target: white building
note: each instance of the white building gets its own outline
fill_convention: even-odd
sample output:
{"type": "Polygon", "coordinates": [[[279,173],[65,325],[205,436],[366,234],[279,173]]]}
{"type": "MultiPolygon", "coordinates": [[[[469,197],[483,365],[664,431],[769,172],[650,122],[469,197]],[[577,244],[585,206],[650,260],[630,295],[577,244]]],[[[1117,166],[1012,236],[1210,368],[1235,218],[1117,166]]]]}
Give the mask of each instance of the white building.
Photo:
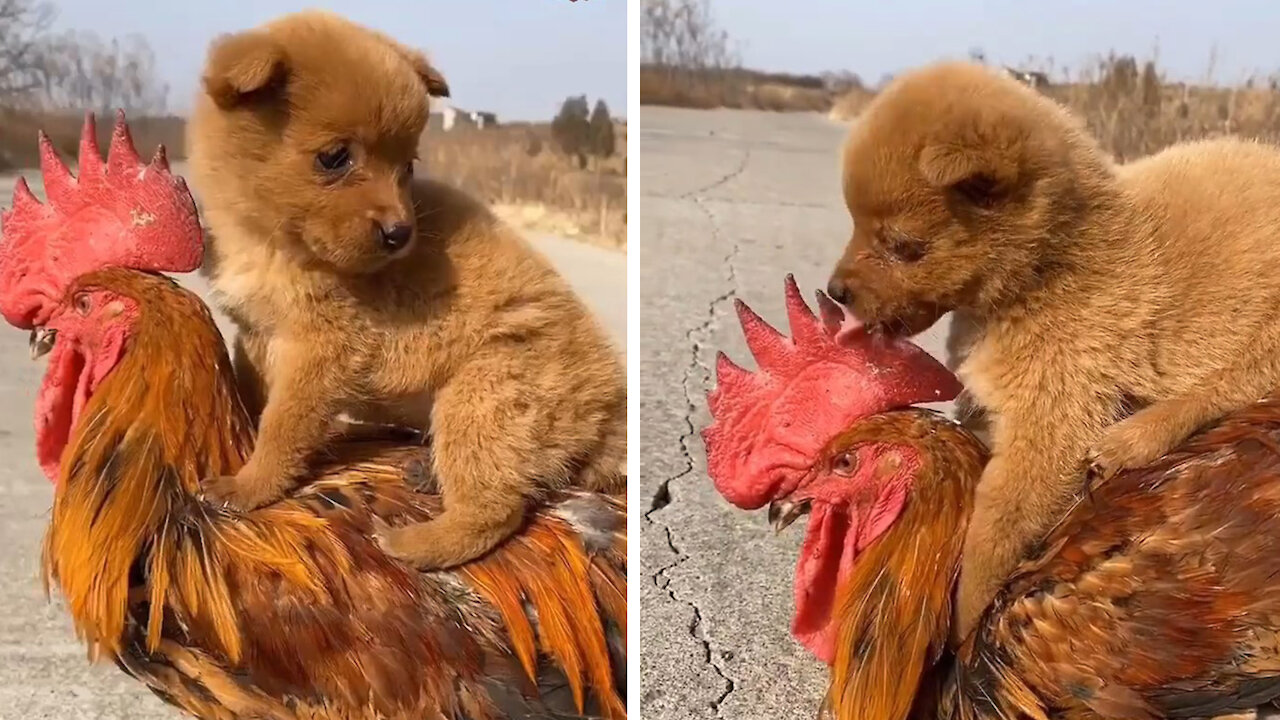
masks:
{"type": "Polygon", "coordinates": [[[481,129],[498,125],[496,114],[482,111],[465,111],[454,106],[446,99],[442,98],[433,101],[429,123],[430,128],[450,131],[461,123],[465,126],[481,129]]]}

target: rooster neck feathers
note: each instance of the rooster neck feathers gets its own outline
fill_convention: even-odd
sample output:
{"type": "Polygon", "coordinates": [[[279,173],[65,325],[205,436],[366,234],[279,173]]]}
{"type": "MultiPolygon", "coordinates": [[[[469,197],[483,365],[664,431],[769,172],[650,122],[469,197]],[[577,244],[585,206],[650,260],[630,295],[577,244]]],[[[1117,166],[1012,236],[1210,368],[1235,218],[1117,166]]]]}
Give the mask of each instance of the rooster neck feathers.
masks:
{"type": "MultiPolygon", "coordinates": [[[[212,473],[234,472],[245,460],[253,442],[248,418],[236,395],[225,348],[203,303],[165,278],[123,270],[106,270],[83,277],[77,287],[105,286],[134,298],[142,309],[119,364],[92,395],[66,449],[44,553],[45,579],[58,582],[67,596],[71,611],[94,656],[100,649],[117,654],[124,629],[130,576],[136,560],[152,575],[157,610],[164,607],[166,584],[173,578],[177,536],[197,541],[214,511],[196,500],[200,479],[212,473]]],[[[158,611],[148,629],[149,645],[159,641],[161,619],[158,611]]]]}
{"type": "Polygon", "coordinates": [[[987,458],[985,450],[968,432],[924,410],[904,410],[877,415],[860,422],[841,437],[840,447],[892,437],[894,443],[916,449],[923,463],[916,474],[915,489],[900,518],[859,559],[847,581],[837,591],[835,617],[840,618],[832,673],[824,708],[837,717],[857,717],[872,720],[905,720],[945,647],[951,615],[951,582],[938,582],[938,578],[956,578],[960,565],[962,545],[972,504],[972,493],[987,458]]]}

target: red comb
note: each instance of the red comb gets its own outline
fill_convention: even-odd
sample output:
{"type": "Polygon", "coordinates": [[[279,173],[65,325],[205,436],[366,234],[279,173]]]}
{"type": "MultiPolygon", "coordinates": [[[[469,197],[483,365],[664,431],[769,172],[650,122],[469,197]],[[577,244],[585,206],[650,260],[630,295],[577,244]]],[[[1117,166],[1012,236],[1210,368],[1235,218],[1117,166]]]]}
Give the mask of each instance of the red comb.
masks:
{"type": "Polygon", "coordinates": [[[702,432],[707,452],[708,472],[718,491],[732,503],[749,510],[767,503],[787,472],[808,469],[828,442],[859,419],[885,411],[921,403],[950,401],[963,389],[958,380],[934,358],[908,340],[868,333],[846,310],[819,291],[820,320],[805,302],[792,276],[786,276],[786,306],[792,338],[786,338],[740,301],[735,304],[748,346],[760,369],[749,373],[719,352],[716,365],[717,387],[707,396],[713,421],[702,432]]]}
{"type": "Polygon", "coordinates": [[[15,185],[12,208],[0,216],[0,312],[11,325],[28,329],[46,322],[74,278],[107,267],[125,267],[143,271],[189,272],[200,266],[203,255],[203,239],[195,204],[183,179],[170,173],[163,145],[159,147],[151,162],[143,165],[135,149],[122,110],[117,115],[107,159],[104,164],[97,143],[93,114],[87,115],[80,140],[78,178],[73,176],[42,131],[39,137],[42,175],[48,204],[40,204],[21,177],[15,185]]]}

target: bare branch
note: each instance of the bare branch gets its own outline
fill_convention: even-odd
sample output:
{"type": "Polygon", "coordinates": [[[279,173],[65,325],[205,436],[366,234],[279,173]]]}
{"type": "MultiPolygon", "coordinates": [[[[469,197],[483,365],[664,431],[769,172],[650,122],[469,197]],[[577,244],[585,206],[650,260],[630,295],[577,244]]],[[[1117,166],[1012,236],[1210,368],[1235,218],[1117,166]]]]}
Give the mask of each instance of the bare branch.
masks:
{"type": "Polygon", "coordinates": [[[717,28],[708,0],[643,0],[641,21],[641,42],[642,60],[645,64],[690,70],[723,70],[737,65],[737,59],[730,45],[727,33],[717,28]]]}
{"type": "Polygon", "coordinates": [[[53,52],[49,56],[45,98],[50,109],[74,109],[108,113],[119,107],[141,115],[161,114],[166,110],[168,89],[157,77],[154,54],[146,40],[139,36],[131,36],[122,41],[115,39],[105,41],[90,32],[67,32],[52,39],[53,52]]]}
{"type": "Polygon", "coordinates": [[[24,98],[42,87],[47,79],[48,32],[56,13],[52,3],[36,0],[0,0],[0,102],[11,104],[20,103],[24,98]]]}

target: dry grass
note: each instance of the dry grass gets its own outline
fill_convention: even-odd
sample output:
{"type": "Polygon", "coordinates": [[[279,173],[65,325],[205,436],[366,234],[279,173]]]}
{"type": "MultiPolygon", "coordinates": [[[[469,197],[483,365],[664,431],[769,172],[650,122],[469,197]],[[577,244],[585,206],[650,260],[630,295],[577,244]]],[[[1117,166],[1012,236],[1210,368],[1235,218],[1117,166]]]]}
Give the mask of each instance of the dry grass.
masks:
{"type": "MultiPolygon", "coordinates": [[[[445,132],[433,130],[425,135],[419,153],[427,172],[463,187],[493,205],[499,214],[525,231],[554,233],[609,247],[626,249],[626,125],[615,125],[617,154],[601,162],[592,159],[587,170],[579,169],[574,159],[555,151],[548,124],[503,126],[484,130],[465,128],[445,132]]],[[[0,172],[37,167],[39,163],[37,133],[43,128],[65,159],[75,159],[83,119],[82,115],[46,115],[0,110],[0,172]]],[[[178,117],[130,118],[129,123],[139,153],[150,154],[157,145],[164,143],[172,160],[180,159],[183,147],[184,120],[178,117]]],[[[98,118],[99,145],[105,150],[113,124],[113,118],[98,118]]]]}
{"type": "Polygon", "coordinates": [[[641,104],[703,109],[720,108],[748,109],[772,111],[825,112],[832,106],[833,94],[827,91],[821,78],[754,71],[737,68],[729,69],[696,70],[649,65],[641,67],[640,80],[641,104]]]}
{"type": "Polygon", "coordinates": [[[613,248],[626,248],[626,125],[615,125],[616,155],[602,161],[592,158],[586,170],[578,168],[576,160],[557,151],[551,141],[549,124],[514,124],[484,130],[455,128],[449,132],[431,131],[425,135],[418,153],[427,173],[456,184],[492,204],[503,217],[527,230],[565,235],[613,248]]]}
{"type": "MultiPolygon", "coordinates": [[[[38,167],[39,159],[37,138],[40,130],[44,130],[64,158],[72,162],[77,155],[79,139],[84,119],[82,114],[36,114],[28,112],[0,109],[0,172],[38,167]]],[[[159,144],[165,144],[170,159],[178,159],[183,147],[184,120],[178,117],[129,117],[129,126],[139,153],[150,155],[159,144]]],[[[105,153],[114,123],[114,117],[99,117],[96,124],[99,145],[105,153]]]]}
{"type": "Polygon", "coordinates": [[[864,88],[855,88],[835,99],[829,112],[831,118],[840,121],[846,121],[856,117],[875,96],[875,92],[864,88]]]}
{"type": "MultiPolygon", "coordinates": [[[[1146,155],[1178,142],[1231,135],[1280,142],[1280,92],[1273,78],[1255,78],[1233,87],[1168,81],[1153,62],[1139,62],[1131,57],[1111,55],[1094,61],[1075,73],[1059,72],[1041,91],[1060,102],[1084,119],[1102,146],[1122,162],[1146,155]]],[[[874,95],[864,90],[838,99],[830,114],[834,119],[847,121],[856,116],[874,95]]]]}
{"type": "Polygon", "coordinates": [[[1055,83],[1043,90],[1086,120],[1091,130],[1104,146],[1121,161],[1153,153],[1172,144],[1189,140],[1235,135],[1273,141],[1280,140],[1280,94],[1269,80],[1251,81],[1236,87],[1211,86],[1207,84],[1167,83],[1153,63],[1137,64],[1130,58],[1109,57],[1065,82],[1055,83]]]}

